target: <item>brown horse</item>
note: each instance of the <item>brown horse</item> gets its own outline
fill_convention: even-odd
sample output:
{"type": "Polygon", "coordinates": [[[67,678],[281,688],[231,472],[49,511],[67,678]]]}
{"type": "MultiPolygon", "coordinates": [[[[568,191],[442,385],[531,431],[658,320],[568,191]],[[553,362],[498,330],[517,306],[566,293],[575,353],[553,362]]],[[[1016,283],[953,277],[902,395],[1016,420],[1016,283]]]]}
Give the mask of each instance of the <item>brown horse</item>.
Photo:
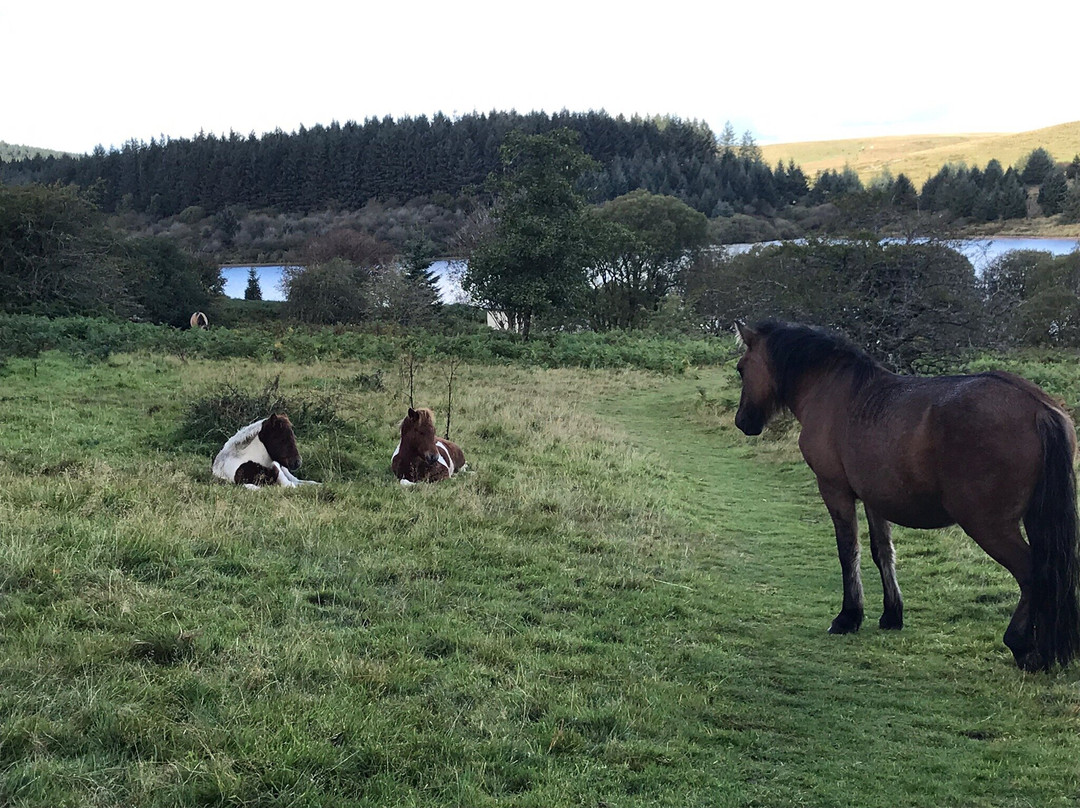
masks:
{"type": "Polygon", "coordinates": [[[391,465],[393,472],[403,485],[410,485],[419,482],[434,482],[448,478],[465,466],[464,452],[454,443],[444,438],[436,438],[433,412],[426,408],[417,409],[409,408],[407,416],[400,424],[400,441],[392,456],[391,465]]]}
{"type": "Polygon", "coordinates": [[[735,324],[746,351],[736,366],[743,382],[735,424],[747,435],[759,435],[772,415],[783,409],[791,411],[803,429],[798,442],[834,524],[843,580],[843,606],[829,629],[832,634],[858,631],[864,614],[855,502],[862,500],[869,528],[872,556],[879,569],[884,591],[884,610],[878,625],[884,629],[901,629],[903,621],[901,592],[897,584],[890,522],[913,528],[936,528],[957,524],[1016,578],[1021,596],[1003,639],[1021,668],[1032,671],[1066,664],[1080,651],[1080,611],[1078,607],[1077,509],[1074,465],[1077,438],[1069,415],[1039,387],[1015,375],[998,371],[965,376],[921,377],[895,375],[843,339],[816,328],[768,321],[753,325],[735,324]],[[1025,543],[1019,526],[1022,520],[1028,537],[1025,543]]]}

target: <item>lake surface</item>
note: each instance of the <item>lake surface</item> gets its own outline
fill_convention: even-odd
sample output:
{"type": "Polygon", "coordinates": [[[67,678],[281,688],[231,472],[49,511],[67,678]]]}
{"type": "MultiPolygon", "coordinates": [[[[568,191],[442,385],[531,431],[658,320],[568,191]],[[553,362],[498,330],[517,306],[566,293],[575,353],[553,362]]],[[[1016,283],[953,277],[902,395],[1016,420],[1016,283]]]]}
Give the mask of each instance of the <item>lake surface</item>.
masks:
{"type": "MultiPolygon", "coordinates": [[[[464,261],[435,261],[430,268],[436,277],[442,301],[446,303],[456,303],[465,301],[465,295],[460,284],[460,272],[464,265],[464,261]]],[[[264,300],[280,301],[286,299],[280,284],[285,267],[278,265],[254,265],[264,300]]],[[[225,282],[224,293],[227,297],[242,299],[247,286],[249,270],[252,265],[236,266],[221,266],[221,273],[225,282]]]]}
{"type": "Polygon", "coordinates": [[[971,260],[977,274],[981,274],[989,264],[1005,253],[1017,250],[1033,250],[1049,252],[1056,256],[1068,254],[1080,248],[1080,239],[1028,238],[1009,237],[992,239],[965,240],[959,243],[959,250],[971,260]]]}
{"type": "MultiPolygon", "coordinates": [[[[1080,239],[1006,237],[990,239],[960,240],[952,242],[973,264],[977,274],[981,274],[990,263],[1001,255],[1014,250],[1036,250],[1049,252],[1055,255],[1064,255],[1080,249],[1080,239]]],[[[433,263],[430,270],[435,273],[442,301],[446,303],[466,302],[467,298],[460,284],[461,273],[465,266],[465,262],[440,260],[433,263]]],[[[285,267],[277,265],[254,265],[264,300],[285,300],[280,281],[285,267]]],[[[233,298],[243,298],[247,283],[249,266],[227,266],[220,269],[225,282],[224,295],[233,298]]],[[[756,245],[728,245],[727,249],[742,251],[756,245]]]]}

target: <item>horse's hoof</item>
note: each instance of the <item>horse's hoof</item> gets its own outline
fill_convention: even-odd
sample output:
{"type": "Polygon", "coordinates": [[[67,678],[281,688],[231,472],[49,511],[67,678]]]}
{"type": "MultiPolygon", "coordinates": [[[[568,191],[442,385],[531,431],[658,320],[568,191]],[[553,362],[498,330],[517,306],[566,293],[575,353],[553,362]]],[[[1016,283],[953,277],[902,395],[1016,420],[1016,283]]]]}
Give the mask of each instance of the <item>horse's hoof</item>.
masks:
{"type": "Polygon", "coordinates": [[[902,615],[897,614],[883,613],[879,620],[879,628],[883,630],[901,630],[903,627],[903,620],[902,615]]]}
{"type": "Polygon", "coordinates": [[[857,632],[861,626],[862,618],[862,614],[854,614],[842,612],[833,620],[829,630],[829,634],[844,634],[857,632]]]}

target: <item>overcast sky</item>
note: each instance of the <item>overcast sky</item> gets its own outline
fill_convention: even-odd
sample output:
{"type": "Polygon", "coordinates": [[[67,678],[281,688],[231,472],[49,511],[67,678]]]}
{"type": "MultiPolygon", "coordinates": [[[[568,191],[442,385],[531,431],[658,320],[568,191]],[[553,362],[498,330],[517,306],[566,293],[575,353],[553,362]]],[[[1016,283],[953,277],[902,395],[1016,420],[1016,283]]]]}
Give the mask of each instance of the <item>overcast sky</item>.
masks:
{"type": "Polygon", "coordinates": [[[775,2],[670,1],[645,3],[570,1],[299,0],[290,3],[189,0],[180,4],[119,0],[65,2],[6,0],[0,4],[0,141],[78,152],[156,137],[189,138],[200,132],[254,134],[352,120],[498,110],[605,110],[611,114],[668,114],[707,122],[718,134],[729,120],[740,135],[748,129],[760,143],[896,134],[1021,131],[1080,119],[1076,58],[1080,1],[1033,0],[1010,4],[952,0],[775,2]]]}

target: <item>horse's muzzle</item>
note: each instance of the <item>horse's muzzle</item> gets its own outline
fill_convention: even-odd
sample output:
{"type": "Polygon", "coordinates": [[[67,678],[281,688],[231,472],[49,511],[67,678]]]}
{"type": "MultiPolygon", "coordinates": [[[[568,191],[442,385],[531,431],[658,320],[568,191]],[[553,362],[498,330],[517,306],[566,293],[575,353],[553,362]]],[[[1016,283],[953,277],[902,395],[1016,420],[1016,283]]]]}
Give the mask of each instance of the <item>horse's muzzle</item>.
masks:
{"type": "Polygon", "coordinates": [[[741,411],[736,414],[735,420],[735,424],[746,436],[756,436],[761,434],[764,428],[764,418],[749,416],[741,411]]]}

